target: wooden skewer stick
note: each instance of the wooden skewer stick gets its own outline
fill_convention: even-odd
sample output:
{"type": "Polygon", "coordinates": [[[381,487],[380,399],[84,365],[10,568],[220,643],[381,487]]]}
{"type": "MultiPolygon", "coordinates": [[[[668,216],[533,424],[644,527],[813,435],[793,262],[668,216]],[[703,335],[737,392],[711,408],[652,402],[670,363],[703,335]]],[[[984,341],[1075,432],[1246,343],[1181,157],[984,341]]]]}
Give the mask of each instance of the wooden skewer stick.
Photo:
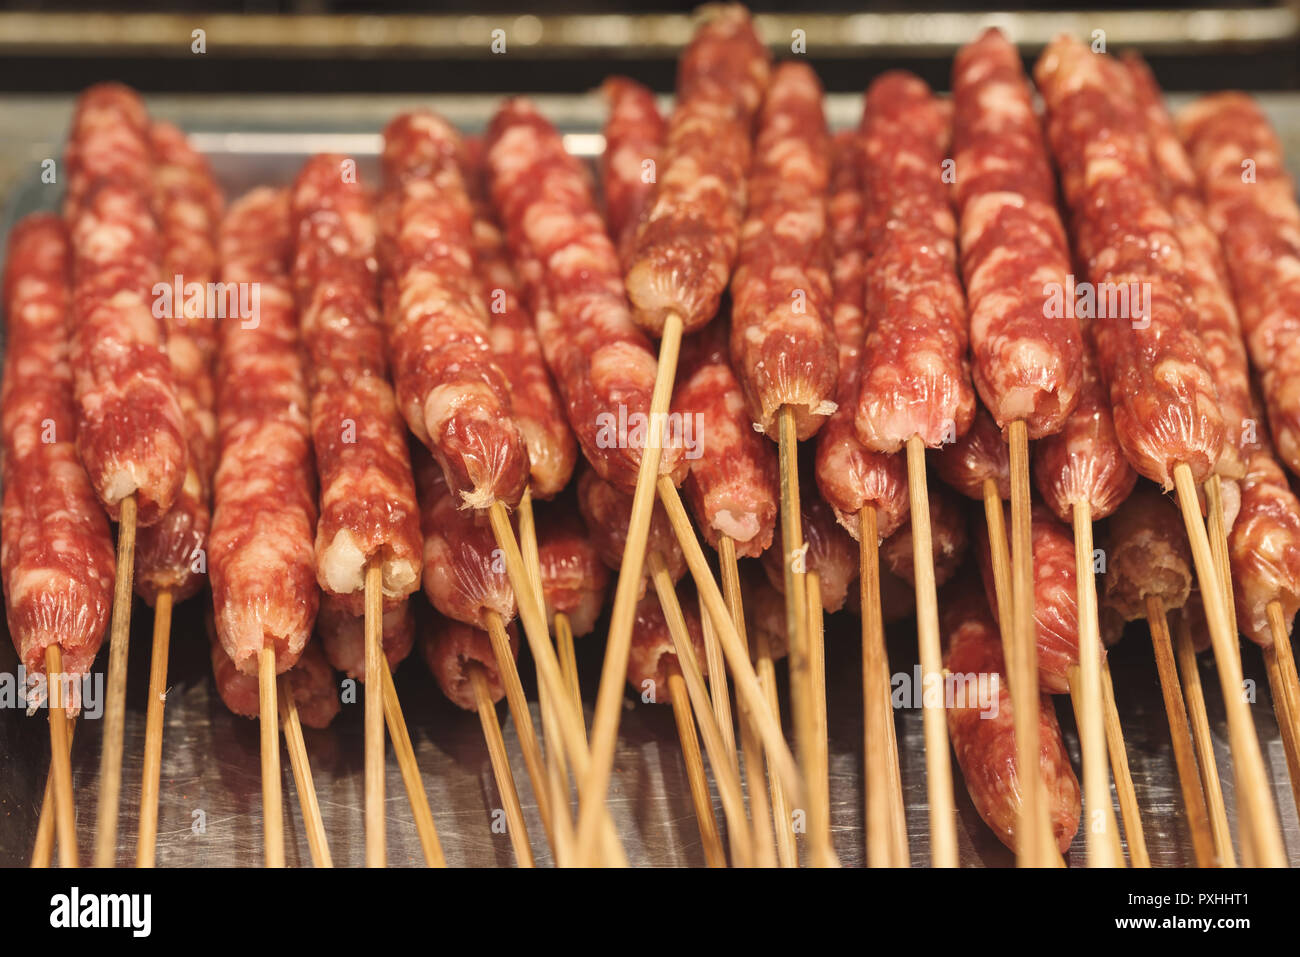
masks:
{"type": "Polygon", "coordinates": [[[1300,725],[1297,714],[1297,700],[1288,686],[1287,670],[1284,659],[1290,650],[1290,644],[1280,604],[1275,600],[1266,607],[1274,643],[1262,649],[1277,721],[1284,748],[1293,800],[1300,813],[1300,725]]]}
{"type": "Polygon", "coordinates": [[[829,778],[829,724],[827,710],[824,614],[819,573],[810,569],[805,575],[805,605],[808,617],[809,649],[809,665],[816,719],[817,765],[817,796],[820,803],[818,815],[826,824],[826,841],[831,853],[826,862],[832,866],[840,866],[831,841],[830,787],[829,778]]]}
{"type": "Polygon", "coordinates": [[[780,509],[790,693],[799,765],[807,789],[808,859],[813,866],[824,867],[838,865],[830,840],[827,783],[820,771],[821,743],[819,737],[817,682],[814,672],[815,662],[823,656],[812,647],[816,638],[809,626],[806,578],[804,567],[806,546],[803,540],[797,454],[797,438],[793,408],[786,404],[778,411],[780,478],[780,509]]]}
{"type": "MultiPolygon", "coordinates": [[[[1089,867],[1123,867],[1123,860],[1110,794],[1105,737],[1105,725],[1101,670],[1101,643],[1095,578],[1094,574],[1091,505],[1087,500],[1073,503],[1071,511],[1075,546],[1080,686],[1076,708],[1078,712],[1085,791],[1085,821],[1089,822],[1087,849],[1089,867]]],[[[1075,698],[1075,685],[1070,681],[1071,696],[1075,698]]]]}
{"type": "MultiPolygon", "coordinates": [[[[48,868],[51,863],[55,843],[56,825],[54,768],[52,764],[47,776],[31,863],[31,868],[48,868]]],[[[67,718],[67,738],[69,753],[75,732],[76,718],[67,718]]]]}
{"type": "Polygon", "coordinates": [[[1188,710],[1194,746],[1196,750],[1202,790],[1205,796],[1209,821],[1218,867],[1236,867],[1236,862],[1231,839],[1231,832],[1215,757],[1209,721],[1188,619],[1184,610],[1177,614],[1175,626],[1175,652],[1182,683],[1182,689],[1188,710]]]}
{"type": "MultiPolygon", "coordinates": [[[[1275,601],[1270,603],[1266,610],[1269,618],[1274,640],[1272,647],[1277,659],[1279,671],[1287,693],[1287,699],[1293,720],[1300,723],[1300,678],[1298,674],[1291,641],[1280,603],[1275,601]]],[[[1296,726],[1296,740],[1300,745],[1300,726],[1296,726]]]]}
{"type": "MultiPolygon", "coordinates": [[[[385,742],[382,682],[367,688],[364,705],[365,858],[367,867],[386,867],[385,786],[385,742]]],[[[366,675],[380,674],[383,657],[382,638],[383,616],[382,565],[377,556],[367,564],[365,582],[365,614],[364,631],[366,675]]]]}
{"type": "Polygon", "coordinates": [[[765,695],[722,595],[677,489],[666,475],[658,482],[658,493],[694,581],[711,619],[727,660],[737,692],[755,717],[756,725],[765,749],[769,766],[782,781],[787,799],[800,807],[805,796],[804,784],[780,725],[778,714],[765,695]]]}
{"type": "Polygon", "coordinates": [[[503,803],[508,833],[516,855],[518,867],[533,868],[534,861],[519,798],[486,675],[481,664],[471,661],[467,666],[476,701],[476,709],[479,716],[499,794],[503,803]]]}
{"type": "Polygon", "coordinates": [[[265,644],[259,654],[259,707],[265,867],[282,869],[285,865],[281,779],[279,747],[275,649],[265,644]]]}
{"type": "Polygon", "coordinates": [[[1148,595],[1146,599],[1147,617],[1170,730],[1176,767],[1185,807],[1197,867],[1211,867],[1214,862],[1213,841],[1204,794],[1200,784],[1185,704],[1178,678],[1164,604],[1158,597],[1148,595]]]}
{"type": "MultiPolygon", "coordinates": [[[[1089,867],[1124,867],[1123,851],[1113,810],[1109,802],[1109,791],[1108,778],[1104,778],[1106,799],[1100,808],[1090,810],[1085,806],[1084,821],[1088,829],[1089,867]],[[1104,841],[1106,847],[1102,852],[1103,859],[1116,863],[1094,864],[1092,857],[1092,844],[1096,841],[1104,841]]],[[[1082,729],[1085,724],[1081,669],[1076,663],[1067,667],[1067,679],[1072,707],[1077,727],[1081,730],[1081,752],[1085,748],[1082,729]]],[[[1103,771],[1105,755],[1103,742],[1103,771]]]]}
{"type": "Polygon", "coordinates": [[[898,866],[894,858],[895,836],[891,833],[895,823],[892,809],[890,755],[887,740],[886,721],[892,723],[889,680],[884,660],[883,618],[880,605],[879,552],[877,511],[874,506],[864,506],[859,515],[860,590],[863,692],[866,847],[868,867],[898,866]]]}
{"type": "MultiPolygon", "coordinates": [[[[553,704],[545,685],[539,682],[539,699],[544,739],[546,743],[545,757],[549,812],[544,821],[548,820],[556,866],[569,866],[573,852],[572,822],[569,815],[568,774],[553,704]]],[[[541,605],[540,612],[545,616],[545,600],[540,563],[540,555],[530,488],[526,487],[518,511],[519,541],[531,587],[541,605]]]]}
{"type": "Polygon", "coordinates": [[[1014,654],[1008,666],[1012,697],[1018,772],[1023,783],[1018,833],[1031,839],[1017,841],[1017,861],[1019,866],[1042,866],[1050,861],[1049,849],[1042,840],[1041,816],[1044,810],[1039,752],[1037,650],[1034,610],[1034,592],[1027,428],[1023,419],[1011,422],[1008,429],[1011,482],[1012,627],[1014,654]]]}
{"type": "Polygon", "coordinates": [[[753,840],[748,823],[735,753],[728,751],[714,712],[671,575],[658,551],[649,554],[649,565],[653,582],[675,649],[679,670],[689,696],[688,700],[711,763],[729,830],[736,835],[734,845],[739,856],[735,862],[738,866],[747,867],[753,864],[753,840]]]}
{"type": "MultiPolygon", "coordinates": [[[[779,866],[783,868],[794,868],[798,866],[798,850],[794,834],[790,805],[784,786],[777,774],[769,772],[769,794],[771,801],[779,866]]],[[[776,686],[775,667],[770,646],[765,634],[759,632],[754,635],[754,654],[756,673],[765,697],[766,705],[775,716],[780,714],[779,703],[776,686]]]]}
{"type": "Polygon", "coordinates": [[[575,640],[568,614],[556,612],[554,626],[558,657],[562,672],[570,691],[579,714],[582,715],[582,704],[580,682],[577,668],[575,640]]]}
{"type": "MultiPolygon", "coordinates": [[[[579,784],[580,801],[586,802],[586,784],[593,760],[588,745],[580,707],[570,697],[542,611],[543,604],[531,585],[521,552],[503,502],[495,502],[488,508],[488,516],[497,546],[501,548],[509,580],[516,596],[520,620],[537,668],[539,683],[544,684],[555,709],[562,743],[579,784]]],[[[592,806],[598,822],[598,836],[607,863],[616,866],[628,866],[602,791],[592,806]]],[[[575,850],[575,861],[579,864],[590,863],[579,845],[575,850]]]]}
{"type": "Polygon", "coordinates": [[[137,867],[152,868],[155,864],[163,729],[172,609],[172,595],[170,589],[163,589],[158,594],[154,611],[154,623],[146,720],[145,750],[137,844],[137,867]]]}
{"type": "Polygon", "coordinates": [[[56,643],[51,643],[45,647],[47,707],[50,729],[51,751],[51,769],[50,780],[53,786],[55,819],[59,845],[60,867],[75,868],[78,864],[70,755],[71,735],[64,696],[66,688],[62,678],[62,648],[56,643]]]}
{"type": "Polygon", "coordinates": [[[554,852],[556,846],[549,799],[551,794],[545,763],[506,631],[500,615],[490,611],[487,616],[487,630],[496,662],[498,674],[505,690],[508,707],[515,726],[528,777],[532,787],[547,840],[554,852]]]}
{"type": "MultiPolygon", "coordinates": [[[[767,868],[776,867],[778,860],[773,835],[771,810],[766,780],[766,768],[761,744],[753,718],[742,699],[738,699],[743,769],[750,809],[751,828],[755,842],[755,866],[767,868]]],[[[720,535],[718,548],[723,594],[732,620],[743,643],[748,647],[748,641],[738,563],[734,540],[726,535],[720,535]]],[[[707,609],[700,599],[701,622],[705,626],[706,648],[710,640],[722,660],[717,667],[725,668],[725,661],[707,609]]],[[[711,674],[715,666],[711,658],[709,664],[711,674]]]]}
{"type": "Polygon", "coordinates": [[[400,769],[426,863],[430,867],[446,868],[446,863],[431,812],[427,794],[415,758],[412,744],[386,656],[381,656],[385,716],[389,734],[400,769]]]}
{"type": "Polygon", "coordinates": [[[114,601],[111,620],[107,691],[103,723],[94,862],[96,868],[116,867],[118,817],[124,740],[127,668],[133,595],[134,559],[136,537],[137,495],[133,493],[121,501],[118,531],[114,601]]]}
{"type": "Polygon", "coordinates": [[[1130,865],[1135,868],[1150,868],[1150,863],[1139,807],[1129,765],[1108,661],[1103,659],[1101,671],[1104,711],[1107,745],[1126,839],[1128,846],[1130,865]]]}
{"type": "Polygon", "coordinates": [[[669,409],[683,329],[682,319],[673,312],[667,316],[661,339],[655,382],[650,407],[647,441],[642,453],[633,499],[631,515],[616,588],[591,733],[591,763],[580,784],[580,804],[577,843],[580,863],[593,863],[598,832],[599,808],[605,803],[614,758],[636,606],[642,585],[646,546],[653,509],[655,485],[662,453],[662,425],[669,409]]]}
{"type": "Polygon", "coordinates": [[[687,774],[688,783],[706,864],[710,868],[726,868],[726,858],[713,809],[686,684],[677,665],[670,663],[666,670],[671,705],[677,727],[687,774]]]}
{"type": "MultiPolygon", "coordinates": [[[[725,662],[708,614],[702,603],[697,602],[700,613],[700,620],[707,670],[709,675],[708,688],[713,709],[713,716],[718,725],[724,750],[730,763],[736,768],[739,782],[740,761],[734,738],[734,728],[731,724],[731,713],[729,697],[724,697],[725,719],[719,715],[720,703],[715,675],[722,673],[722,684],[725,690],[725,662]]],[[[737,863],[746,853],[746,849],[737,846],[742,836],[732,828],[728,828],[727,837],[731,860],[737,863]]],[[[751,864],[758,858],[759,849],[755,846],[748,850],[751,864]]],[[[751,823],[750,836],[757,846],[754,828],[751,823]]]]}
{"type": "Polygon", "coordinates": [[[1179,503],[1188,534],[1208,623],[1228,721],[1237,791],[1251,836],[1255,859],[1260,866],[1285,867],[1287,863],[1278,820],[1258,739],[1243,693],[1243,676],[1236,633],[1231,624],[1225,602],[1225,591],[1221,583],[1198,505],[1194,480],[1189,466],[1181,462],[1173,468],[1179,503]]]}
{"type": "Polygon", "coordinates": [[[278,677],[277,701],[281,724],[305,826],[313,867],[331,868],[333,864],[321,815],[297,707],[285,675],[278,677]]]}
{"type": "MultiPolygon", "coordinates": [[[[907,460],[912,530],[919,652],[923,683],[943,675],[926,474],[925,449],[919,436],[913,436],[907,442],[907,460]]],[[[941,701],[938,705],[925,703],[931,696],[923,695],[923,717],[933,866],[958,867],[952,772],[945,713],[941,701]]]]}

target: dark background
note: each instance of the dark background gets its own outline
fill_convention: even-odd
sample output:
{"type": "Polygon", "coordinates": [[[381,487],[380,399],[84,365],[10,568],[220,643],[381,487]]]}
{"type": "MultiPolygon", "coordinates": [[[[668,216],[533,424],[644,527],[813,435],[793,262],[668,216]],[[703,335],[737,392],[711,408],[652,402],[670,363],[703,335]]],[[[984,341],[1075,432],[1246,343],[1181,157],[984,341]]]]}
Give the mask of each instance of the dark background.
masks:
{"type": "MultiPolygon", "coordinates": [[[[301,92],[308,93],[468,91],[578,92],[590,89],[613,70],[635,76],[662,91],[671,90],[674,64],[668,51],[633,56],[627,50],[558,58],[535,50],[513,49],[503,58],[484,56],[450,56],[435,50],[310,50],[310,30],[295,32],[301,44],[290,50],[232,51],[211,34],[206,56],[189,54],[189,30],[210,14],[251,14],[284,16],[289,30],[312,15],[425,15],[471,13],[487,20],[500,16],[504,25],[518,14],[688,13],[696,4],[651,0],[615,4],[584,0],[473,3],[423,2],[416,0],[204,0],[189,2],[74,0],[0,0],[0,92],[71,92],[101,79],[120,79],[146,92],[301,92]],[[54,29],[55,42],[41,47],[6,36],[12,14],[81,14],[78,25],[96,23],[92,15],[119,12],[136,15],[177,14],[175,43],[126,50],[70,41],[73,31],[54,29]]],[[[1165,88],[1172,90],[1238,87],[1255,90],[1300,89],[1300,45],[1292,35],[1246,44],[1215,41],[1180,48],[1157,44],[1143,47],[1165,88]]],[[[880,3],[869,0],[816,0],[810,9],[818,13],[987,11],[1154,10],[1172,14],[1171,24],[1189,22],[1177,11],[1213,8],[1250,12],[1288,4],[1295,8],[1298,0],[1262,0],[1240,3],[1179,3],[1172,0],[1145,0],[1133,4],[1005,0],[991,4],[934,1],[880,3]]],[[[947,88],[952,49],[892,50],[826,56],[813,45],[808,52],[828,90],[860,91],[874,74],[893,66],[914,69],[939,89],[947,88]]],[[[749,4],[756,12],[800,10],[801,3],[756,1],[749,4]]],[[[1110,37],[1113,48],[1125,45],[1124,37],[1110,37]]]]}

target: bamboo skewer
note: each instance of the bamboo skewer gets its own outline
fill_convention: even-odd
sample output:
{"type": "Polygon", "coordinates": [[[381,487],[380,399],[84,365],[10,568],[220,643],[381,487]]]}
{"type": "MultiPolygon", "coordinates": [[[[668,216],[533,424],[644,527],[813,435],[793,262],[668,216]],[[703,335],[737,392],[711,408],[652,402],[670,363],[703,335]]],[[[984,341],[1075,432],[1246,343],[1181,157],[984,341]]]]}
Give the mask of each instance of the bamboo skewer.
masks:
{"type": "MultiPolygon", "coordinates": [[[[1075,548],[1079,654],[1078,725],[1083,768],[1085,799],[1085,820],[1089,822],[1087,850],[1089,867],[1123,867],[1123,858],[1110,795],[1105,738],[1105,726],[1101,671],[1101,645],[1096,588],[1094,573],[1091,506],[1088,501],[1075,502],[1071,508],[1075,548]],[[1099,812],[1101,831],[1097,830],[1094,818],[1099,812]]],[[[1075,699],[1075,683],[1070,680],[1071,697],[1075,699]]]]}
{"type": "Polygon", "coordinates": [[[1231,833],[1214,752],[1208,716],[1188,619],[1185,613],[1178,613],[1175,629],[1175,653],[1182,682],[1182,688],[1188,710],[1194,746],[1196,750],[1202,789],[1205,796],[1208,816],[1218,867],[1236,867],[1236,862],[1231,840],[1231,833]]]}
{"type": "MultiPolygon", "coordinates": [[[[919,436],[912,436],[907,444],[909,494],[912,522],[914,571],[917,608],[918,638],[923,687],[929,676],[942,676],[942,664],[924,448],[919,436]]],[[[928,696],[922,696],[932,855],[932,864],[939,867],[958,867],[952,773],[946,720],[943,707],[925,703],[928,696]]]]}
{"type": "MultiPolygon", "coordinates": [[[[364,732],[365,858],[367,867],[386,867],[385,788],[385,743],[382,681],[367,688],[364,705],[364,732]]],[[[382,564],[377,556],[366,567],[365,585],[364,628],[366,674],[371,676],[380,674],[383,657],[382,638],[383,599],[382,594],[382,564]]]]}
{"type": "MultiPolygon", "coordinates": [[[[55,842],[56,824],[54,768],[52,764],[46,782],[31,862],[31,868],[48,868],[51,863],[55,842]]],[[[75,732],[76,718],[67,718],[67,740],[69,754],[75,732]]]]}
{"type": "MultiPolygon", "coordinates": [[[[708,686],[714,718],[718,725],[723,748],[731,765],[735,767],[740,782],[740,759],[736,747],[731,717],[730,701],[726,691],[725,662],[708,614],[702,603],[698,603],[706,664],[709,677],[708,686]],[[719,698],[719,685],[721,685],[723,697],[719,698]],[[722,677],[720,682],[715,678],[720,672],[722,677]]],[[[729,826],[727,835],[731,861],[739,861],[747,852],[737,844],[742,836],[729,826]]],[[[749,852],[752,866],[759,853],[754,825],[750,824],[750,836],[754,843],[749,852]]],[[[742,785],[742,809],[744,791],[742,785]]]]}
{"type": "MultiPolygon", "coordinates": [[[[571,863],[573,851],[572,823],[569,814],[567,766],[560,741],[554,704],[544,684],[539,682],[538,691],[544,738],[546,743],[545,762],[548,813],[544,817],[544,822],[548,822],[548,836],[551,840],[557,866],[567,866],[571,863]]],[[[518,523],[521,552],[525,558],[527,574],[534,594],[540,604],[539,611],[545,617],[545,598],[540,565],[540,555],[530,488],[526,487],[518,511],[518,523]]]]}
{"type": "Polygon", "coordinates": [[[565,613],[557,612],[554,620],[555,638],[561,670],[569,689],[579,716],[582,717],[582,703],[580,683],[577,667],[575,642],[569,618],[565,613]]]}
{"type": "MultiPolygon", "coordinates": [[[[766,776],[766,765],[754,718],[742,699],[738,698],[742,754],[750,808],[751,829],[755,839],[755,865],[761,867],[775,867],[778,862],[766,776]]],[[[720,535],[718,552],[723,594],[732,621],[743,644],[749,648],[738,562],[734,540],[726,535],[720,535]]],[[[721,655],[721,646],[712,625],[712,621],[701,597],[700,606],[702,625],[706,626],[705,637],[721,655]]],[[[711,674],[715,666],[711,658],[709,664],[711,674]]],[[[725,669],[725,657],[718,667],[725,669]]],[[[773,778],[774,787],[780,784],[773,778]]]]}
{"type": "Polygon", "coordinates": [[[54,817],[59,843],[60,867],[75,868],[78,864],[70,755],[71,735],[64,696],[64,683],[62,679],[62,649],[56,642],[45,647],[47,686],[47,708],[50,725],[51,757],[51,772],[49,778],[52,786],[54,799],[54,817]]]}
{"type": "MultiPolygon", "coordinates": [[[[1084,820],[1088,829],[1088,867],[1124,867],[1123,850],[1112,806],[1109,801],[1109,789],[1108,778],[1103,777],[1103,782],[1106,786],[1105,799],[1099,808],[1094,804],[1095,811],[1085,806],[1084,820]],[[1093,843],[1102,842],[1101,858],[1108,863],[1093,863],[1093,843]],[[1095,820],[1100,813],[1101,830],[1094,835],[1095,820]]],[[[1077,727],[1083,729],[1085,722],[1083,710],[1084,698],[1081,688],[1082,679],[1080,666],[1075,664],[1068,667],[1067,674],[1071,703],[1077,727]]],[[[1103,773],[1105,765],[1104,740],[1101,744],[1102,749],[1103,773]]],[[[1085,746],[1081,730],[1080,749],[1084,751],[1085,746]]]]}
{"type": "Polygon", "coordinates": [[[381,655],[384,709],[388,732],[402,776],[426,864],[431,867],[447,867],[431,812],[427,795],[414,754],[413,748],[387,659],[381,655]]]}
{"type": "Polygon", "coordinates": [[[683,320],[671,312],[664,323],[650,408],[648,437],[642,453],[633,499],[632,510],[616,588],[591,733],[591,762],[581,781],[577,844],[579,863],[593,862],[598,833],[598,805],[604,804],[612,770],[636,606],[642,582],[645,554],[662,451],[662,423],[668,414],[683,330],[683,320]]]}
{"type": "Polygon", "coordinates": [[[778,411],[780,480],[780,514],[791,708],[794,721],[797,756],[807,795],[807,833],[808,861],[816,867],[836,865],[830,840],[828,813],[829,797],[825,793],[825,780],[819,771],[821,750],[814,662],[821,656],[811,647],[815,637],[810,631],[804,565],[806,548],[802,534],[796,436],[793,408],[786,404],[778,411]]]}
{"type": "Polygon", "coordinates": [[[1010,422],[1008,430],[1011,482],[1012,629],[1014,654],[1008,665],[1011,687],[1016,744],[1016,766],[1022,782],[1022,799],[1019,816],[1018,834],[1031,839],[1017,841],[1017,862],[1019,866],[1042,866],[1051,860],[1050,848],[1042,841],[1042,826],[1045,809],[1039,753],[1037,647],[1034,613],[1034,593],[1027,426],[1023,419],[1010,422]]]}
{"type": "Polygon", "coordinates": [[[498,674],[505,690],[508,707],[515,726],[527,773],[534,792],[547,841],[555,851],[556,845],[550,802],[551,790],[543,757],[504,624],[496,611],[487,614],[487,630],[497,666],[498,674]]]}
{"type": "Polygon", "coordinates": [[[1297,725],[1297,696],[1293,694],[1288,684],[1286,660],[1290,645],[1280,604],[1275,600],[1266,607],[1274,643],[1262,649],[1277,721],[1283,743],[1293,800],[1300,814],[1300,729],[1297,725]]]}
{"type": "Polygon", "coordinates": [[[820,802],[817,815],[825,822],[826,845],[829,850],[828,864],[839,867],[839,860],[835,857],[831,835],[829,765],[829,726],[826,695],[824,609],[821,598],[820,576],[814,569],[805,573],[806,600],[805,605],[808,617],[809,649],[809,666],[816,721],[816,741],[818,746],[816,754],[817,798],[820,802]]]}
{"type": "Polygon", "coordinates": [[[865,506],[859,514],[859,541],[864,741],[866,847],[868,867],[901,866],[895,856],[897,838],[893,831],[896,825],[893,807],[891,760],[896,760],[887,743],[887,723],[892,724],[888,670],[884,660],[883,620],[880,604],[879,553],[877,512],[874,506],[865,506]]]}
{"type": "Polygon", "coordinates": [[[805,797],[804,784],[781,728],[777,711],[771,705],[759,683],[747,649],[741,641],[730,613],[677,490],[665,475],[658,483],[659,497],[688,565],[690,572],[711,619],[727,660],[737,692],[753,715],[766,752],[769,767],[782,781],[787,799],[799,806],[805,797]]]}
{"type": "Polygon", "coordinates": [[[1201,788],[1185,705],[1175,663],[1164,604],[1158,597],[1147,595],[1146,600],[1147,616],[1172,740],[1175,762],[1186,812],[1197,867],[1211,867],[1214,861],[1213,841],[1204,794],[1201,788]]]}
{"type": "Polygon", "coordinates": [[[314,866],[328,868],[333,866],[315,789],[296,703],[284,675],[278,679],[277,700],[281,723],[307,835],[310,855],[314,866]]]}
{"type": "Polygon", "coordinates": [[[1254,855],[1242,855],[1262,866],[1281,867],[1287,865],[1279,824],[1257,735],[1243,696],[1243,677],[1239,651],[1225,602],[1225,595],[1200,513],[1192,473],[1186,464],[1180,463],[1173,468],[1180,508],[1188,533],[1214,651],[1228,722],[1235,777],[1242,802],[1243,818],[1250,834],[1254,855]]]}
{"type": "MultiPolygon", "coordinates": [[[[798,852],[794,834],[789,800],[784,786],[777,774],[769,772],[769,795],[771,800],[778,861],[781,868],[798,867],[798,852]]],[[[780,715],[776,684],[774,660],[766,637],[761,631],[754,635],[756,673],[768,708],[773,715],[780,715]]]]}
{"type": "Polygon", "coordinates": [[[652,552],[648,558],[652,578],[676,653],[678,670],[685,684],[689,702],[711,763],[729,830],[735,835],[734,846],[739,855],[735,862],[739,866],[753,866],[753,840],[746,815],[737,761],[734,751],[728,752],[722,732],[718,725],[671,575],[658,552],[652,552]]]}
{"type": "Polygon", "coordinates": [[[264,645],[259,654],[259,709],[265,867],[280,868],[285,867],[283,820],[279,744],[275,648],[264,645]]]}
{"type": "MultiPolygon", "coordinates": [[[[539,683],[544,684],[554,706],[562,742],[579,784],[580,811],[590,795],[592,756],[587,740],[580,707],[571,699],[541,609],[543,604],[531,586],[520,549],[504,505],[498,501],[489,507],[488,514],[494,536],[502,552],[508,576],[516,596],[519,616],[538,671],[539,683]]],[[[598,835],[608,863],[624,867],[627,863],[601,790],[598,800],[590,805],[599,823],[598,835]]],[[[575,849],[575,859],[578,864],[590,863],[579,841],[575,849]]]]}
{"type": "Polygon", "coordinates": [[[1102,660],[1101,672],[1106,738],[1121,816],[1128,846],[1130,865],[1135,868],[1147,868],[1151,867],[1137,798],[1130,770],[1108,660],[1102,660]]]}
{"type": "Polygon", "coordinates": [[[109,868],[116,866],[118,814],[120,799],[125,720],[125,701],[133,590],[137,511],[137,494],[133,493],[121,501],[117,544],[115,590],[111,621],[107,691],[103,725],[95,842],[94,867],[109,868]]]}
{"type": "Polygon", "coordinates": [[[499,794],[503,803],[508,833],[519,867],[532,868],[534,862],[517,790],[510,767],[504,741],[486,676],[481,664],[471,661],[467,666],[476,701],[476,709],[479,716],[499,794]]]}
{"type": "Polygon", "coordinates": [[[714,815],[701,753],[685,682],[677,665],[670,663],[666,670],[671,705],[677,727],[687,774],[688,783],[706,864],[709,868],[722,868],[726,866],[726,857],[714,815]]]}
{"type": "Polygon", "coordinates": [[[137,842],[137,867],[155,867],[162,743],[173,597],[169,588],[158,593],[154,611],[154,623],[146,722],[144,761],[137,842]]]}

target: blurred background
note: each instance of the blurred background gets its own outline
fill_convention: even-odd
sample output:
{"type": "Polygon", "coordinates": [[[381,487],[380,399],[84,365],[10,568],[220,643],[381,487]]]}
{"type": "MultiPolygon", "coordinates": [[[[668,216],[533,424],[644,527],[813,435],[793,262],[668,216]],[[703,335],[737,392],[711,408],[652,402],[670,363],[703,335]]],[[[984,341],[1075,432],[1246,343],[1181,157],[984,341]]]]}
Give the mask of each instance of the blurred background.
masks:
{"type": "MultiPolygon", "coordinates": [[[[72,92],[98,80],[119,79],[150,93],[411,93],[455,91],[565,93],[587,91],[613,70],[630,74],[665,92],[671,89],[675,56],[690,36],[693,4],[651,0],[615,4],[586,0],[422,2],[415,0],[194,0],[187,2],[79,0],[0,0],[0,93],[72,92]],[[505,41],[505,53],[492,53],[493,31],[505,41]],[[201,30],[205,53],[193,53],[195,30],[201,30]]],[[[899,65],[916,71],[941,90],[947,87],[951,53],[982,26],[996,22],[1031,56],[1051,35],[1064,30],[1083,37],[1104,29],[1109,50],[1137,46],[1148,56],[1167,90],[1239,87],[1256,90],[1293,90],[1300,87],[1300,0],[1211,3],[1141,0],[1131,4],[1008,0],[991,5],[945,0],[876,3],[869,0],[814,0],[815,11],[790,14],[795,3],[750,2],[769,43],[787,45],[796,30],[804,31],[808,54],[830,91],[859,91],[878,71],[899,65]]]]}

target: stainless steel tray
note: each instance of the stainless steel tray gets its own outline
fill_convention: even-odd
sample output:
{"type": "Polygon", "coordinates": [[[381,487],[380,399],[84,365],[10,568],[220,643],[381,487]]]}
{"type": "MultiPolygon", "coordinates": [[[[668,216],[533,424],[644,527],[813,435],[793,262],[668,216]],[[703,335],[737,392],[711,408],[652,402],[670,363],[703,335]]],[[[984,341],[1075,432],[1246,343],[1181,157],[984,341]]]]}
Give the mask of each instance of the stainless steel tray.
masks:
{"type": "MultiPolygon", "coordinates": [[[[215,694],[202,622],[203,595],[175,609],[162,766],[157,862],[161,866],[258,866],[263,861],[257,723],[231,715],[215,694]]],[[[227,99],[155,98],[149,102],[155,115],[180,122],[209,156],[230,198],[257,183],[288,183],[307,154],[326,149],[351,152],[372,172],[381,124],[398,109],[420,104],[439,109],[469,131],[482,128],[494,101],[480,97],[280,98],[227,99]]],[[[491,831],[491,813],[500,805],[477,719],[445,702],[417,655],[398,669],[396,682],[447,860],[452,866],[510,866],[514,860],[508,837],[491,831]]],[[[629,696],[625,704],[609,800],[630,860],[635,865],[691,866],[704,864],[672,717],[664,707],[640,704],[629,696]]],[[[1145,629],[1136,625],[1112,652],[1112,670],[1151,857],[1155,866],[1189,866],[1193,863],[1150,644],[1145,629]]],[[[826,622],[832,821],[836,849],[846,865],[864,862],[860,648],[857,619],[841,612],[826,622]]],[[[330,729],[305,734],[333,859],[341,867],[363,863],[362,707],[347,704],[330,729]]],[[[21,866],[29,860],[48,764],[48,733],[44,717],[0,708],[0,865],[21,866]]],[[[8,156],[9,197],[0,226],[5,236],[18,216],[38,208],[55,208],[60,187],[39,185],[39,159],[58,156],[71,102],[67,97],[18,99],[0,126],[0,155],[8,156]]],[[[147,685],[151,613],[137,601],[132,638],[119,864],[133,864],[147,685]]],[[[1260,691],[1252,712],[1266,755],[1292,864],[1300,864],[1300,832],[1260,654],[1243,642],[1245,674],[1260,691]]],[[[923,742],[920,711],[904,710],[896,715],[913,864],[929,863],[923,742]]],[[[100,748],[100,724],[84,720],[78,728],[72,756],[81,859],[90,860],[100,748]]],[[[1008,866],[1014,859],[978,818],[958,777],[956,793],[961,861],[968,866],[1008,866]]],[[[423,863],[399,773],[390,759],[387,784],[389,861],[394,866],[423,863]]],[[[590,96],[543,99],[578,154],[598,153],[600,103],[590,96]]],[[[1201,664],[1229,816],[1235,816],[1225,720],[1212,663],[1201,664]]],[[[551,863],[511,723],[502,707],[506,737],[538,864],[551,863]]],[[[307,866],[310,860],[287,760],[283,772],[289,864],[307,866]]],[[[1275,97],[1265,100],[1297,160],[1300,155],[1300,99],[1275,97]]],[[[909,672],[916,659],[915,631],[906,621],[890,629],[890,662],[895,672],[909,672]]],[[[594,696],[603,648],[600,629],[578,647],[582,681],[588,703],[594,696]]],[[[856,121],[858,99],[831,97],[831,119],[839,127],[856,121]]],[[[1071,708],[1058,700],[1058,711],[1076,767],[1079,758],[1071,708]]],[[[0,673],[12,673],[18,664],[10,641],[0,641],[0,673]]],[[[530,701],[536,697],[527,651],[520,663],[530,701]]],[[[1083,864],[1083,840],[1078,838],[1066,858],[1071,865],[1083,864]]]]}

